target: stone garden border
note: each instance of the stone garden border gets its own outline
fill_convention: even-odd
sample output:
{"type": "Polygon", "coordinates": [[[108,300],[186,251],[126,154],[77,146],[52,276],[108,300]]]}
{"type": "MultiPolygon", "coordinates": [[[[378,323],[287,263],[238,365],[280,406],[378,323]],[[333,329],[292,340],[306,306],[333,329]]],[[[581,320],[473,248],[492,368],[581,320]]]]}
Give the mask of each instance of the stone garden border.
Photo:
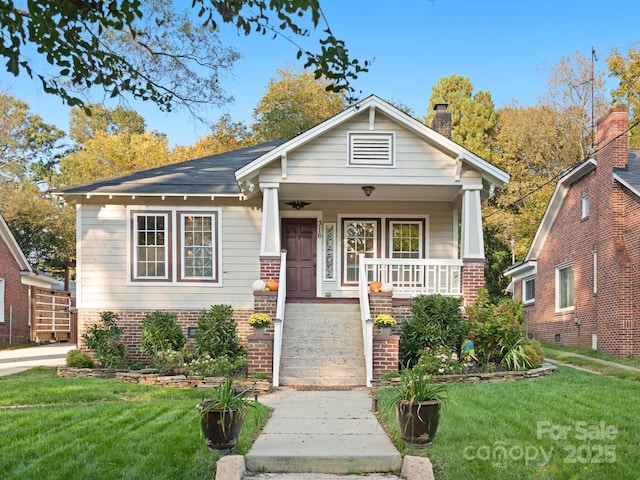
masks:
{"type": "MultiPolygon", "coordinates": [[[[226,380],[224,377],[213,377],[178,375],[169,376],[151,372],[93,368],[58,367],[57,375],[64,378],[82,378],[89,377],[93,378],[114,379],[121,382],[145,385],[152,385],[173,388],[191,388],[212,389],[217,387],[226,380]]],[[[272,391],[271,383],[267,380],[246,379],[235,382],[237,386],[251,392],[262,393],[268,393],[272,391]]]]}

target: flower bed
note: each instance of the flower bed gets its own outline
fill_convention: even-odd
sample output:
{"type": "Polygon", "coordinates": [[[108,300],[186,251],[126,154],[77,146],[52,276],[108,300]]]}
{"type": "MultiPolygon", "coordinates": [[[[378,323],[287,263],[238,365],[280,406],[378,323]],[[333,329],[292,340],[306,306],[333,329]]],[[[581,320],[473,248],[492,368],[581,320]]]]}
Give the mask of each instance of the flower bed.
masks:
{"type": "MultiPolygon", "coordinates": [[[[484,383],[506,381],[523,380],[543,377],[548,376],[556,371],[556,366],[551,364],[544,363],[543,365],[537,368],[524,371],[509,371],[482,373],[471,373],[447,375],[433,375],[431,380],[435,383],[484,383]]],[[[381,387],[399,382],[399,377],[374,380],[374,386],[381,387]]]]}

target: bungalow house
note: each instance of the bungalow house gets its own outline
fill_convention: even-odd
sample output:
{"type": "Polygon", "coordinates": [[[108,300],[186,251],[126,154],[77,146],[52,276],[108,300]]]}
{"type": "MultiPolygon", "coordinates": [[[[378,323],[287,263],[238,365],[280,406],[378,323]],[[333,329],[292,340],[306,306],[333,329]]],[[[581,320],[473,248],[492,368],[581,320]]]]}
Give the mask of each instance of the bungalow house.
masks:
{"type": "MultiPolygon", "coordinates": [[[[92,184],[60,189],[56,194],[77,207],[77,284],[79,329],[96,319],[100,311],[110,310],[118,312],[131,348],[140,334],[140,318],[147,312],[157,309],[175,311],[185,331],[194,325],[199,311],[214,304],[232,304],[241,335],[252,332],[245,321],[267,294],[275,301],[274,381],[277,385],[279,354],[293,334],[282,328],[295,315],[284,306],[297,305],[296,315],[317,320],[321,312],[320,304],[351,304],[351,311],[338,313],[344,325],[354,323],[362,357],[367,359],[367,381],[371,378],[371,325],[367,283],[377,281],[393,284],[393,298],[406,298],[419,293],[438,293],[463,297],[465,303],[473,301],[478,288],[484,284],[484,252],[480,204],[509,179],[508,175],[433,129],[429,128],[374,95],[365,99],[289,141],[273,141],[235,151],[170,165],[92,184]],[[278,292],[253,292],[252,285],[258,280],[279,280],[278,292]]],[[[450,133],[451,115],[440,110],[435,122],[450,133]]]]}
{"type": "Polygon", "coordinates": [[[56,340],[66,340],[70,338],[71,327],[69,319],[70,300],[67,295],[51,291],[54,286],[60,286],[62,282],[33,270],[15,239],[3,217],[0,214],[0,343],[16,343],[34,341],[39,339],[56,340]]]}
{"type": "Polygon", "coordinates": [[[512,277],[515,297],[523,300],[527,328],[530,335],[544,341],[596,349],[615,356],[640,355],[640,304],[637,300],[640,296],[639,272],[640,260],[640,150],[628,149],[628,112],[615,107],[597,122],[597,155],[583,162],[564,175],[558,183],[530,248],[523,261],[509,269],[506,274],[512,277]]]}

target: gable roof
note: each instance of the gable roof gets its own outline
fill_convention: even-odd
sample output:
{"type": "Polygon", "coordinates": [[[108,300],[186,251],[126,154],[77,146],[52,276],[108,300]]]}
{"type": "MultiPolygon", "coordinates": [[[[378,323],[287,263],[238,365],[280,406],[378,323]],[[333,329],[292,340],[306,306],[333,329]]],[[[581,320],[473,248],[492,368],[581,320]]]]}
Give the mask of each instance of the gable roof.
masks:
{"type": "Polygon", "coordinates": [[[388,117],[402,125],[410,131],[450,152],[451,156],[477,169],[485,180],[496,187],[500,187],[510,179],[509,175],[505,172],[444,136],[374,95],[371,95],[363,100],[358,102],[332,117],[275,148],[236,171],[236,177],[239,182],[249,179],[256,175],[261,168],[278,159],[289,152],[298,148],[326,132],[350,120],[364,111],[369,109],[370,117],[378,110],[388,117]]]}
{"type": "Polygon", "coordinates": [[[0,213],[0,238],[6,245],[15,260],[21,275],[21,280],[23,284],[37,286],[45,288],[49,288],[53,285],[62,285],[62,282],[47,275],[33,270],[29,264],[23,252],[17,242],[9,227],[0,213]]]}
{"type": "Polygon", "coordinates": [[[283,143],[285,140],[276,140],[233,151],[168,165],[123,176],[86,184],[61,188],[54,191],[54,195],[98,195],[103,194],[116,195],[123,194],[130,195],[134,194],[145,195],[234,196],[240,195],[241,191],[234,175],[235,171],[283,143]]]}

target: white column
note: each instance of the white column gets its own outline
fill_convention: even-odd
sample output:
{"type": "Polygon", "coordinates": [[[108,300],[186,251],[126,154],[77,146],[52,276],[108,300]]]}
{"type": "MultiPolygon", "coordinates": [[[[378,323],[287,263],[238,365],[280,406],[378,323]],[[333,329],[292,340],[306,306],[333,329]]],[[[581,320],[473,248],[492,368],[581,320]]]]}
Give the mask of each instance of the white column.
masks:
{"type": "Polygon", "coordinates": [[[485,259],[482,224],[480,191],[481,185],[463,186],[462,217],[462,259],[469,259],[473,258],[480,259],[485,259]]]}
{"type": "Polygon", "coordinates": [[[274,183],[272,184],[260,184],[263,194],[262,230],[261,243],[261,250],[260,255],[269,256],[279,256],[281,248],[280,235],[280,221],[278,199],[278,192],[279,184],[274,183]]]}

